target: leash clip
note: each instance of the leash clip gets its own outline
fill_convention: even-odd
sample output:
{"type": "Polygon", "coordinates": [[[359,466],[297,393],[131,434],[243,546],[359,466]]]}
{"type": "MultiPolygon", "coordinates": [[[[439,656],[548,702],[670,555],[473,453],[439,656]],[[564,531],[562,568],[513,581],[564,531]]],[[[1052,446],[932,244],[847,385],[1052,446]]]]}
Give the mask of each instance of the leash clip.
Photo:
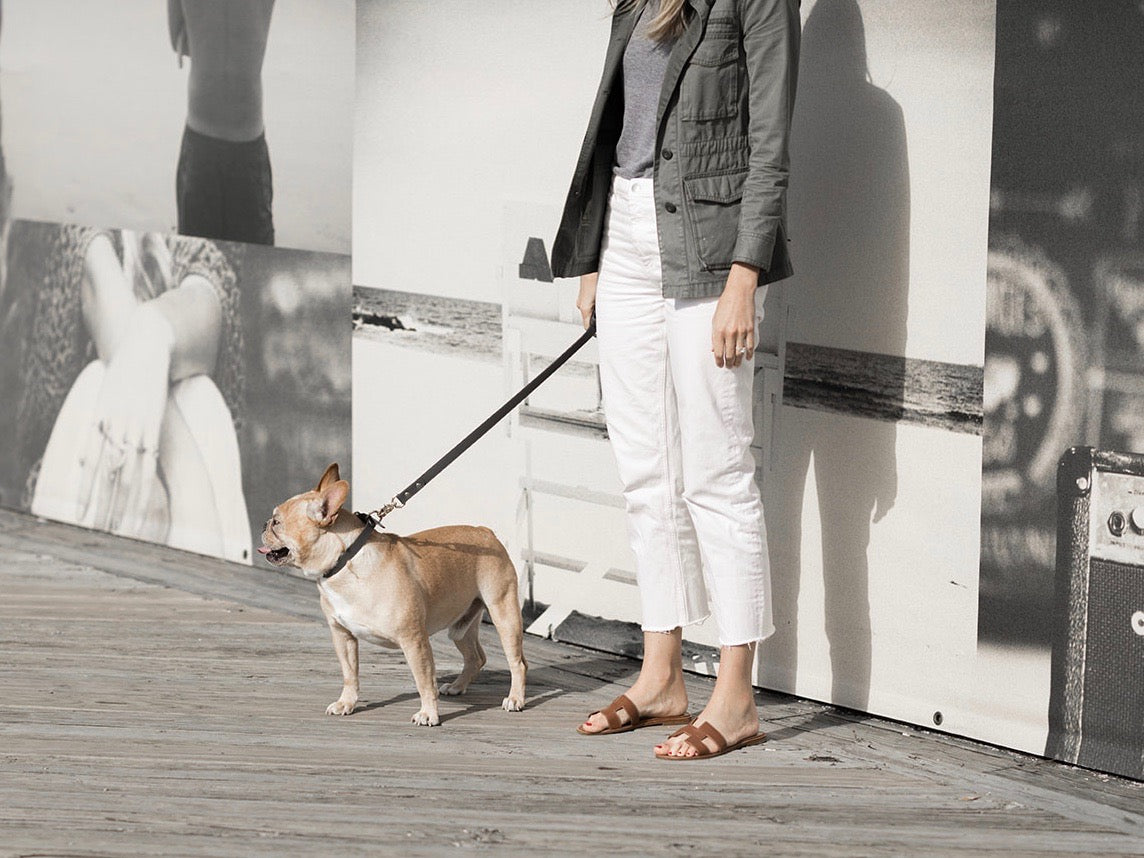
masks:
{"type": "Polygon", "coordinates": [[[374,526],[383,528],[382,519],[394,510],[402,508],[405,505],[395,496],[389,502],[374,510],[370,514],[370,518],[376,522],[374,526]]]}

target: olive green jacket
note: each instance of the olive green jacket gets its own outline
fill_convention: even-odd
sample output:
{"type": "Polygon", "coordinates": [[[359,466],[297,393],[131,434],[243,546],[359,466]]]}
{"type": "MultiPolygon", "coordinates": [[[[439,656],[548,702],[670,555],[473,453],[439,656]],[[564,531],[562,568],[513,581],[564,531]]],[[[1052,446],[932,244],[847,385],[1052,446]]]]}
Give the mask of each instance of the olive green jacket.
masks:
{"type": "MultiPolygon", "coordinates": [[[[720,294],[733,261],[760,267],[760,283],[776,282],[792,274],[785,229],[789,129],[795,94],[800,34],[799,0],[688,0],[693,14],[671,52],[659,101],[654,183],[664,296],[672,298],[703,297],[720,294]]],[[[615,148],[623,123],[622,57],[638,16],[623,4],[615,14],[602,77],[553,248],[551,265],[555,276],[570,277],[597,271],[615,148]]]]}

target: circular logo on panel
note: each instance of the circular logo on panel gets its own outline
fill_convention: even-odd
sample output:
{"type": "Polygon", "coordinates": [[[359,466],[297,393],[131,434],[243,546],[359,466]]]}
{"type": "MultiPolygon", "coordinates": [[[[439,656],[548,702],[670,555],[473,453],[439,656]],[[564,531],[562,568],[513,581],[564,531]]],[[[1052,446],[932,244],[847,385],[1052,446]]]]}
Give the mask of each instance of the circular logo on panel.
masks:
{"type": "Polygon", "coordinates": [[[1066,448],[1082,441],[1088,356],[1081,314],[1062,271],[1042,252],[1011,239],[995,245],[988,254],[986,349],[984,366],[983,509],[987,515],[1004,516],[1037,505],[1054,492],[1057,461],[1066,448]]]}

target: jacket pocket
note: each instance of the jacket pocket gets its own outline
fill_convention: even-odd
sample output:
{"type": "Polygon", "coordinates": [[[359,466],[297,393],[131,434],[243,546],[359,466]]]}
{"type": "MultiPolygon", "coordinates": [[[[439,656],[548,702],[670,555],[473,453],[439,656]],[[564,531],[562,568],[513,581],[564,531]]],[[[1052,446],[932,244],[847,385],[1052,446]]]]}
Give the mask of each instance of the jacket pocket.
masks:
{"type": "Polygon", "coordinates": [[[679,115],[683,120],[698,121],[737,116],[739,96],[739,51],[737,38],[728,31],[721,30],[715,33],[708,32],[693,53],[685,70],[680,86],[679,115]]]}
{"type": "Polygon", "coordinates": [[[737,240],[741,202],[747,170],[730,173],[684,178],[683,182],[687,219],[695,244],[696,255],[704,271],[730,269],[737,240]]]}

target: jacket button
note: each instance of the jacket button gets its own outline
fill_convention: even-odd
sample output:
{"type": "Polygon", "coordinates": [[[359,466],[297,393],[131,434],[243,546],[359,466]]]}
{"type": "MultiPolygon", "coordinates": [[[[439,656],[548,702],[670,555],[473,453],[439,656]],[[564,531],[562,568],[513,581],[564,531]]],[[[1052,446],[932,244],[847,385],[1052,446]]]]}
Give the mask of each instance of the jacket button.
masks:
{"type": "Polygon", "coordinates": [[[673,156],[673,152],[669,149],[665,149],[661,152],[663,160],[670,160],[673,156]]]}
{"type": "Polygon", "coordinates": [[[669,213],[674,213],[678,210],[675,204],[671,202],[667,202],[665,205],[665,210],[669,213]]]}

